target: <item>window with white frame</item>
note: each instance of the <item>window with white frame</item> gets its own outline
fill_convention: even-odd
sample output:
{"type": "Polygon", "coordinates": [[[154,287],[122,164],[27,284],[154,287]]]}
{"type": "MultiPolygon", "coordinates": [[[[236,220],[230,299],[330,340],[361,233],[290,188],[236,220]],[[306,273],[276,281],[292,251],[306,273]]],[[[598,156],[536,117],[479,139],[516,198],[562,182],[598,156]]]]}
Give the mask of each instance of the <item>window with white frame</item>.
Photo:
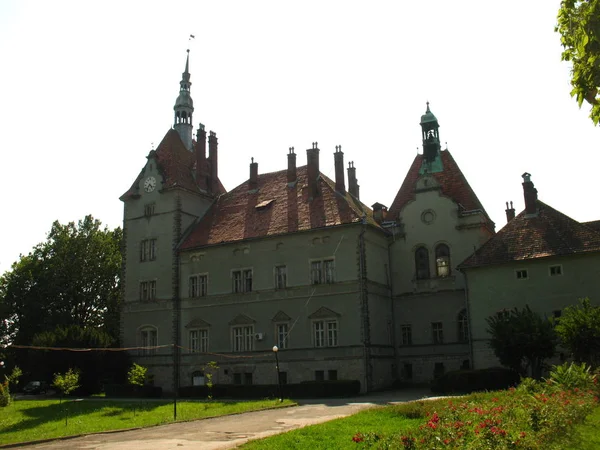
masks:
{"type": "Polygon", "coordinates": [[[275,266],[275,289],[285,289],[287,286],[287,269],[285,265],[275,266]]]}
{"type": "Polygon", "coordinates": [[[334,259],[329,258],[329,259],[311,261],[311,268],[310,272],[311,280],[311,284],[333,283],[335,278],[335,270],[334,259]]]}
{"type": "Polygon", "coordinates": [[[254,348],[254,325],[245,325],[243,326],[236,326],[232,327],[231,335],[232,341],[232,352],[239,352],[252,351],[254,348]]]}
{"type": "Polygon", "coordinates": [[[209,340],[209,334],[207,329],[193,329],[189,331],[189,351],[193,353],[204,353],[208,352],[209,340]]]}
{"type": "Polygon", "coordinates": [[[143,301],[153,300],[156,299],[156,280],[151,280],[149,281],[141,281],[139,285],[139,290],[140,300],[143,301]]]}
{"type": "Polygon", "coordinates": [[[443,326],[442,322],[434,322],[431,324],[432,328],[432,339],[434,344],[442,344],[444,340],[443,335],[443,326]]]}
{"type": "Polygon", "coordinates": [[[449,247],[445,244],[440,244],[435,247],[436,265],[436,273],[438,277],[446,277],[450,275],[450,252],[449,247]]]}
{"type": "Polygon", "coordinates": [[[253,276],[252,269],[241,269],[232,271],[232,293],[238,293],[251,292],[253,287],[253,276]]]}
{"type": "Polygon", "coordinates": [[[140,246],[140,261],[143,262],[148,261],[152,261],[156,259],[156,239],[146,239],[141,241],[140,246]]]}
{"type": "Polygon", "coordinates": [[[338,325],[337,320],[321,320],[313,322],[313,329],[314,343],[315,347],[332,347],[338,345],[338,325]]]}
{"type": "Polygon", "coordinates": [[[139,330],[140,344],[140,354],[145,356],[146,355],[153,355],[156,353],[157,339],[157,329],[153,327],[148,326],[143,328],[139,330]]]}
{"type": "Polygon", "coordinates": [[[288,323],[277,323],[276,326],[276,336],[277,344],[276,344],[279,349],[284,349],[288,347],[288,339],[289,327],[288,323]]]}
{"type": "Polygon", "coordinates": [[[205,385],[205,375],[203,371],[196,371],[192,373],[192,385],[195,386],[201,386],[205,385]]]}
{"type": "Polygon", "coordinates": [[[207,295],[207,290],[208,278],[207,274],[200,274],[196,275],[189,276],[189,297],[194,298],[203,297],[207,295]]]}

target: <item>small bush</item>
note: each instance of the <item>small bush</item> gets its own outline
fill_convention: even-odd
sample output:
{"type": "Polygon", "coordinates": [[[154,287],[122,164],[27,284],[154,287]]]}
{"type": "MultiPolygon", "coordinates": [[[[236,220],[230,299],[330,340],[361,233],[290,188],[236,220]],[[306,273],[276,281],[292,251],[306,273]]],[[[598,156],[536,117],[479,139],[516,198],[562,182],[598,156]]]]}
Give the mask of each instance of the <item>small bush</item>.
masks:
{"type": "Polygon", "coordinates": [[[550,373],[549,381],[559,386],[564,389],[590,389],[594,388],[596,376],[591,373],[591,367],[583,363],[579,364],[570,362],[557,366],[556,365],[550,373]]]}
{"type": "Polygon", "coordinates": [[[431,387],[432,392],[444,394],[451,393],[467,393],[480,391],[505,389],[517,385],[520,377],[518,373],[512,370],[499,367],[476,370],[461,370],[448,372],[432,382],[431,387]]]}
{"type": "Polygon", "coordinates": [[[398,405],[394,405],[393,408],[394,412],[404,417],[411,419],[421,419],[426,417],[433,413],[436,407],[435,403],[431,401],[416,401],[412,402],[409,402],[398,405]]]}

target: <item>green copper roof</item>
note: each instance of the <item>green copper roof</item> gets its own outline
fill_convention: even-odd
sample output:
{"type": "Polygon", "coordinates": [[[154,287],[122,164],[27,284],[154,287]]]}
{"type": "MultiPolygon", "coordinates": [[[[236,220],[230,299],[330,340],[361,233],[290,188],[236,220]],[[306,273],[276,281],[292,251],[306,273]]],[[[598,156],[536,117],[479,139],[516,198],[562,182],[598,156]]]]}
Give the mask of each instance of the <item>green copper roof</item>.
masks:
{"type": "Polygon", "coordinates": [[[443,171],[443,165],[440,152],[439,151],[436,155],[434,160],[428,163],[424,157],[421,166],[419,170],[419,176],[427,173],[431,174],[432,173],[438,173],[443,171]]]}
{"type": "Polygon", "coordinates": [[[429,102],[427,102],[427,109],[425,114],[421,116],[421,120],[420,124],[422,125],[426,123],[437,122],[437,118],[434,115],[430,110],[429,106],[429,102]]]}

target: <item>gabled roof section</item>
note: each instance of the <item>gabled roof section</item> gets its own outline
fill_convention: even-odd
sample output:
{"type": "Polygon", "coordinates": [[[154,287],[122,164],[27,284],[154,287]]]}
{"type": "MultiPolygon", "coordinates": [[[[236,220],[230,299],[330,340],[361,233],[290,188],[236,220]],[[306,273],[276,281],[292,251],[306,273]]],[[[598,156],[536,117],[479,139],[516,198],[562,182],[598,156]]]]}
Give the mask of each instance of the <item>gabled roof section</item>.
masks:
{"type": "Polygon", "coordinates": [[[202,319],[198,318],[196,318],[192,320],[186,325],[185,324],[185,328],[209,328],[211,325],[207,322],[202,319]]]}
{"type": "MultiPolygon", "coordinates": [[[[487,218],[492,223],[479,200],[467,181],[457,164],[448,150],[442,150],[440,154],[443,170],[438,172],[430,173],[440,185],[442,194],[450,198],[459,205],[465,211],[478,210],[482,210],[487,218]]],[[[415,188],[424,159],[423,155],[417,155],[414,160],[391,206],[388,211],[387,217],[391,220],[397,220],[403,208],[411,201],[415,199],[415,188]]]]}
{"type": "Polygon", "coordinates": [[[310,319],[317,319],[328,318],[338,317],[342,316],[338,313],[326,307],[322,307],[307,317],[310,319]]]}
{"type": "Polygon", "coordinates": [[[517,261],[528,260],[552,256],[560,256],[593,252],[600,252],[600,234],[590,227],[576,221],[542,202],[537,199],[538,213],[533,217],[526,216],[526,211],[522,212],[508,223],[473,254],[459,265],[459,269],[506,263],[517,261]]]}
{"type": "Polygon", "coordinates": [[[255,323],[256,323],[256,321],[248,316],[244,314],[239,314],[233,319],[229,322],[229,325],[251,325],[255,323]]]}
{"type": "MultiPolygon", "coordinates": [[[[181,188],[196,192],[200,192],[195,181],[194,175],[196,160],[195,153],[186,149],[184,144],[181,139],[179,134],[175,129],[170,129],[166,134],[156,149],[149,153],[148,158],[152,157],[156,158],[158,169],[163,178],[162,189],[177,188],[181,188]]],[[[143,170],[131,187],[120,199],[124,200],[136,194],[136,189],[139,182],[143,175],[143,170]]],[[[224,193],[225,189],[219,180],[220,194],[224,193]]]]}
{"type": "Polygon", "coordinates": [[[220,196],[186,238],[180,248],[184,250],[202,246],[284,234],[345,224],[360,223],[364,217],[368,224],[380,228],[373,218],[372,210],[348,193],[342,194],[335,191],[335,183],[322,174],[318,177],[319,195],[310,201],[307,179],[307,166],[297,167],[297,182],[288,186],[286,170],[258,175],[257,181],[258,189],[249,190],[249,181],[245,182],[229,192],[220,196]],[[268,207],[256,207],[262,204],[268,201],[268,207]]]}

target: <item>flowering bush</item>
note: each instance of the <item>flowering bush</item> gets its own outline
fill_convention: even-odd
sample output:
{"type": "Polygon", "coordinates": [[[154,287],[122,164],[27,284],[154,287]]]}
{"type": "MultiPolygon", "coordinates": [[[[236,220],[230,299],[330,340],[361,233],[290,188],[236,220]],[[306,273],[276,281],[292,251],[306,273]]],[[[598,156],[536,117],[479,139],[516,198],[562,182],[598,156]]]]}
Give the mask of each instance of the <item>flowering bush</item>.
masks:
{"type": "Polygon", "coordinates": [[[556,445],[558,439],[563,440],[573,428],[575,424],[583,422],[597,402],[594,390],[577,388],[567,391],[555,382],[540,383],[527,381],[524,388],[474,395],[462,398],[435,402],[437,408],[435,412],[429,413],[422,424],[408,433],[384,436],[357,433],[352,440],[365,448],[406,449],[410,450],[417,449],[546,449],[556,445]]]}

